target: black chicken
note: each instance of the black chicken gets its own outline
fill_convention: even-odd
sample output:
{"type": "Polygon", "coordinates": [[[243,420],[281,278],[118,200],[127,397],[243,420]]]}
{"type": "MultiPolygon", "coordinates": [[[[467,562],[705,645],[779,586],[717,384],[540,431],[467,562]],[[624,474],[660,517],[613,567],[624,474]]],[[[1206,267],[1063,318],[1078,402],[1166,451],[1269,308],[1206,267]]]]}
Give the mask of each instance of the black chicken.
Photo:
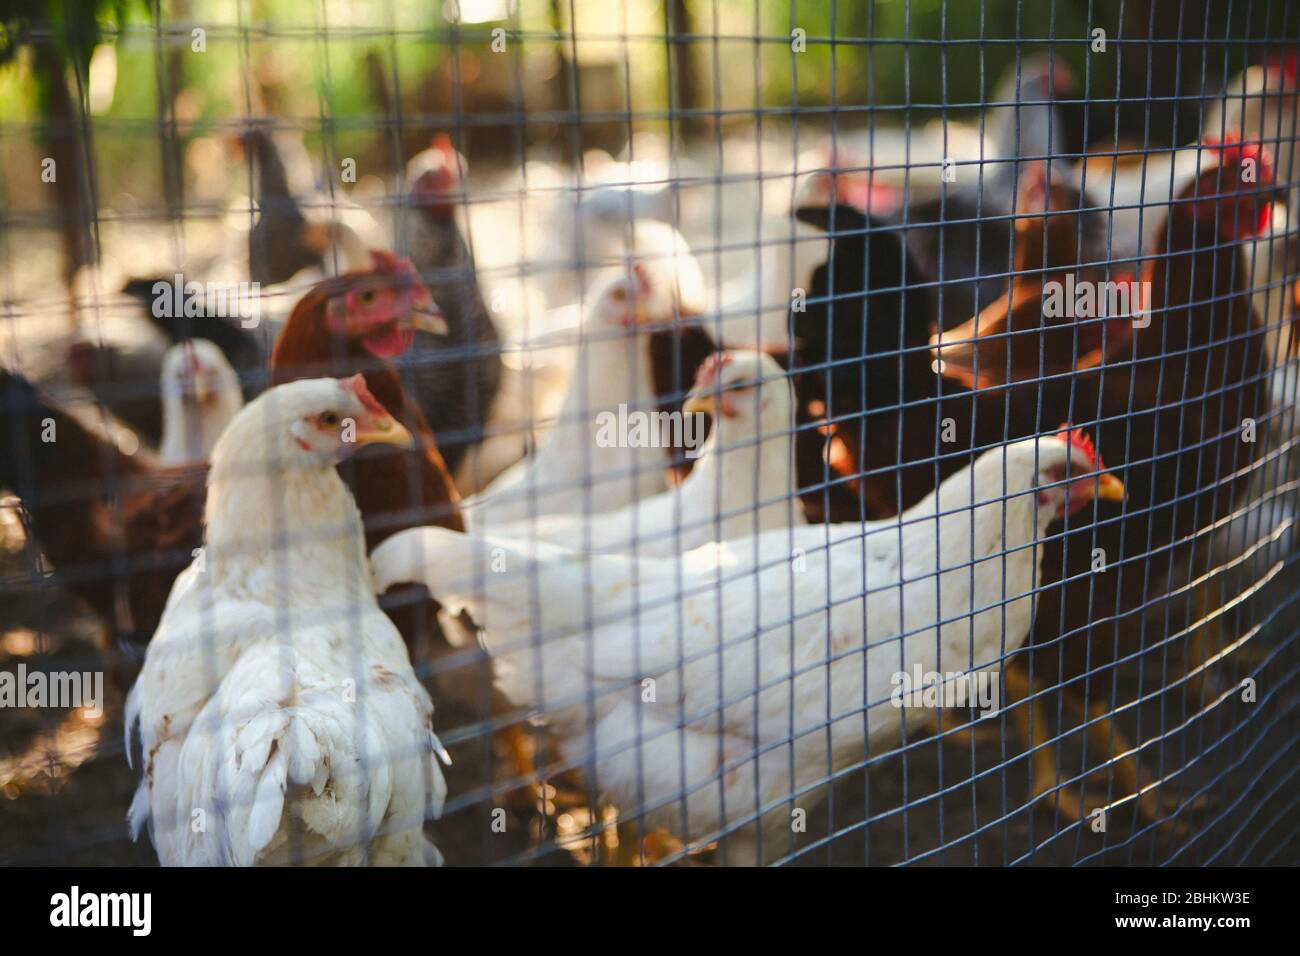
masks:
{"type": "Polygon", "coordinates": [[[936,440],[934,395],[936,383],[926,346],[935,315],[931,288],[899,229],[869,217],[850,205],[840,204],[828,208],[808,207],[796,211],[799,220],[834,233],[829,259],[814,272],[804,311],[790,312],[795,348],[791,363],[800,409],[800,432],[796,442],[799,479],[807,512],[811,520],[858,520],[896,513],[903,474],[890,471],[899,462],[933,458],[936,440]]]}
{"type": "Polygon", "coordinates": [[[414,395],[436,436],[448,467],[454,472],[466,451],[482,437],[483,426],[501,380],[500,338],[481,293],[471,252],[455,220],[455,205],[462,189],[462,161],[445,135],[438,135],[430,148],[412,157],[406,172],[406,207],[402,211],[400,254],[410,257],[428,287],[449,328],[448,336],[419,333],[399,369],[405,386],[414,395]]]}
{"type": "Polygon", "coordinates": [[[243,133],[241,140],[253,167],[258,214],[249,234],[249,274],[252,281],[270,285],[287,281],[304,268],[324,266],[325,244],[318,233],[309,227],[309,223],[291,189],[287,167],[271,133],[261,128],[252,128],[243,133]]]}

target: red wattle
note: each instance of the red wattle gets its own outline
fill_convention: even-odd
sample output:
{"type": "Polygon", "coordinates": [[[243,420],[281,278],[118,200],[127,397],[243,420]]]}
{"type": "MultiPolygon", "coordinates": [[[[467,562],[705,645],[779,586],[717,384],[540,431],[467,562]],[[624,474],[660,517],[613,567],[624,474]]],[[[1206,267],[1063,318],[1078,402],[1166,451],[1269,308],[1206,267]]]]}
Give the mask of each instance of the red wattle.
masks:
{"type": "Polygon", "coordinates": [[[391,359],[405,352],[413,340],[413,334],[408,330],[403,329],[394,323],[383,327],[362,338],[362,344],[368,353],[377,358],[384,359],[391,359]]]}

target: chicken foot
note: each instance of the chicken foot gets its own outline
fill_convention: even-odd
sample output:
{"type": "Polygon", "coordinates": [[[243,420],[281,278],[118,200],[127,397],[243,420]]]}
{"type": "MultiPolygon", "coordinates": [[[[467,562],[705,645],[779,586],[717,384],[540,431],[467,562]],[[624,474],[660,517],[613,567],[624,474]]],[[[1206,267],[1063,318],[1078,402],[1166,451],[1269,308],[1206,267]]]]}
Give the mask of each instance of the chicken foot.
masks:
{"type": "MultiPolygon", "coordinates": [[[[1073,791],[1075,784],[1063,786],[1060,780],[1055,742],[1045,737],[1042,749],[1038,748],[1038,730],[1047,726],[1045,711],[1040,700],[1033,697],[1033,688],[1026,668],[1015,663],[1005,670],[1008,704],[1030,752],[1032,790],[1035,802],[1043,800],[1068,819],[1081,821],[1095,813],[1101,806],[1085,814],[1080,800],[1073,791]]],[[[1139,766],[1137,752],[1115,724],[1104,701],[1094,700],[1087,705],[1086,733],[1096,747],[1109,756],[1104,764],[1089,772],[1091,776],[1110,771],[1121,791],[1137,798],[1139,816],[1147,822],[1184,830],[1186,825],[1167,816],[1185,806],[1176,796],[1163,792],[1159,784],[1148,779],[1139,766]]],[[[1064,700],[1079,714],[1086,712],[1076,695],[1067,692],[1064,700]]],[[[1126,796],[1111,805],[1127,801],[1126,796]]]]}

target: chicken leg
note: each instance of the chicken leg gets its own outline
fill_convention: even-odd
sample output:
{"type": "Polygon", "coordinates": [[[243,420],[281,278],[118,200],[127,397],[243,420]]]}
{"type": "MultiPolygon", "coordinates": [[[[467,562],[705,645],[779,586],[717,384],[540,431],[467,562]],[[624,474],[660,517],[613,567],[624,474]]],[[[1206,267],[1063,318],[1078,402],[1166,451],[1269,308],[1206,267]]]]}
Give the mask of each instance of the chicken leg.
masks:
{"type": "Polygon", "coordinates": [[[1008,706],[1029,752],[1033,803],[1044,800],[1054,806],[1059,813],[1072,820],[1083,820],[1083,811],[1078,797],[1060,784],[1060,776],[1053,742],[1045,739],[1043,749],[1037,749],[1036,734],[1043,733],[1045,738],[1046,715],[1039,700],[1033,697],[1032,684],[1026,668],[1014,661],[1004,672],[1008,706]]]}
{"type": "MultiPolygon", "coordinates": [[[[1087,705],[1086,734],[1107,758],[1101,766],[1089,772],[1091,777],[1109,769],[1121,792],[1137,796],[1139,816],[1146,821],[1184,831],[1185,825],[1167,816],[1184,806],[1175,796],[1161,792],[1159,784],[1148,779],[1137,764],[1137,752],[1114,723],[1106,703],[1096,698],[1087,705]]],[[[1040,701],[1033,698],[1033,690],[1026,668],[1014,663],[1004,671],[1009,705],[1030,751],[1032,790],[1035,801],[1044,800],[1055,807],[1059,813],[1071,820],[1083,820],[1086,816],[1079,798],[1060,782],[1055,741],[1045,740],[1043,749],[1037,749],[1038,728],[1046,725],[1045,713],[1040,701]]],[[[1083,713],[1084,709],[1073,693],[1066,692],[1065,700],[1076,712],[1083,713]]]]}

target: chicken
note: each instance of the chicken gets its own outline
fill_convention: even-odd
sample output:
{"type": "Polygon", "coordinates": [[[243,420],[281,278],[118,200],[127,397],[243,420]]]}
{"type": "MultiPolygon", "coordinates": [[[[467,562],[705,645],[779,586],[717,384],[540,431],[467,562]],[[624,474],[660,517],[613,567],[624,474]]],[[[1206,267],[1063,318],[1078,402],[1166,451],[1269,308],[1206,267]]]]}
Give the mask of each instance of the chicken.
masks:
{"type": "Polygon", "coordinates": [[[964,321],[976,310],[994,300],[1005,283],[1013,204],[1024,161],[1039,161],[1068,152],[1061,107],[1055,100],[1072,93],[1073,81],[1062,61],[1039,56],[1021,62],[1019,76],[1011,70],[994,91],[992,102],[1022,105],[993,107],[986,116],[986,136],[991,133],[994,153],[975,166],[956,166],[951,172],[957,178],[950,183],[931,170],[940,187],[937,197],[914,200],[886,221],[908,226],[905,236],[910,251],[926,274],[937,283],[936,306],[941,328],[964,321]]]}
{"type": "Polygon", "coordinates": [[[159,451],[160,462],[167,466],[200,464],[206,460],[222,431],[244,404],[239,377],[218,347],[205,338],[171,346],[164,356],[160,387],[163,410],[163,428],[159,451]]]}
{"type": "Polygon", "coordinates": [[[559,417],[537,452],[506,470],[481,493],[465,501],[466,518],[474,528],[517,522],[538,515],[575,513],[574,496],[580,494],[584,509],[592,514],[611,510],[665,490],[665,436],[659,433],[654,369],[650,351],[653,332],[685,314],[674,259],[635,261],[626,273],[611,276],[598,294],[578,333],[578,354],[559,417]],[[648,417],[642,441],[633,442],[630,435],[605,434],[608,416],[629,421],[632,414],[648,417]]]}
{"type": "Polygon", "coordinates": [[[694,174],[689,160],[662,141],[648,150],[638,149],[635,160],[617,161],[601,149],[587,150],[577,168],[532,161],[527,163],[516,186],[520,196],[523,233],[518,240],[529,278],[527,299],[544,308],[558,308],[581,298],[605,269],[617,267],[629,256],[667,253],[673,243],[682,241],[674,225],[690,218],[691,190],[682,186],[694,174]]]}
{"type": "Polygon", "coordinates": [[[204,285],[182,278],[187,284],[186,299],[198,304],[201,315],[161,314],[176,310],[156,308],[160,299],[171,299],[177,275],[127,278],[121,285],[121,296],[88,294],[80,308],[90,318],[89,326],[65,348],[68,378],[92,392],[99,403],[130,427],[147,443],[161,446],[165,412],[157,385],[163,373],[164,358],[169,347],[202,338],[215,343],[238,374],[245,401],[265,388],[266,357],[277,323],[269,318],[269,304],[281,295],[281,290],[261,290],[257,296],[259,319],[257,328],[242,328],[242,315],[205,314],[210,304],[214,313],[233,312],[229,304],[220,309],[204,300],[204,285]]]}
{"type": "Polygon", "coordinates": [[[93,395],[96,402],[136,433],[143,443],[156,446],[162,433],[162,408],[157,388],[165,350],[177,340],[150,328],[133,301],[107,292],[102,282],[116,279],[115,275],[100,275],[89,266],[79,271],[73,284],[78,320],[73,336],[58,343],[63,367],[57,370],[29,369],[29,373],[40,385],[57,388],[70,382],[80,386],[93,395]]]}
{"type": "MultiPolygon", "coordinates": [[[[1208,548],[1195,546],[1200,534],[1230,513],[1234,499],[1245,487],[1258,444],[1244,440],[1246,423],[1265,420],[1269,407],[1263,331],[1251,307],[1251,276],[1243,261],[1243,245],[1268,217],[1268,182],[1243,182],[1242,165],[1249,159],[1259,171],[1269,168],[1255,144],[1238,144],[1202,150],[1201,174],[1178,192],[1141,273],[1136,314],[1129,330],[1122,330],[1114,313],[1099,324],[1106,329],[1107,347],[1089,369],[1074,368],[1079,355],[1073,334],[1057,334],[1038,306],[1014,311],[1011,326],[975,321],[946,333],[936,356],[947,375],[979,367],[979,395],[1006,393],[1006,415],[980,415],[987,428],[975,442],[1025,433],[1039,417],[1084,413],[1097,416],[1099,440],[1105,448],[1124,449],[1129,500],[1123,521],[1073,528],[1049,547],[1033,643],[1044,649],[1034,668],[1049,682],[1064,665],[1071,673],[1094,672],[1120,647],[1122,625],[1155,599],[1150,588],[1176,589],[1187,584],[1169,570],[1181,564],[1189,578],[1201,574],[1208,548]],[[1061,653],[1061,627],[1086,620],[1091,640],[1070,645],[1077,653],[1061,653]],[[1007,349],[996,339],[1006,335],[1027,337],[1032,347],[1007,349]],[[1104,556],[1104,571],[1094,567],[1097,548],[1104,556]]],[[[1160,794],[1142,781],[1128,759],[1112,767],[1140,797],[1137,810],[1150,820],[1160,817],[1160,794]]],[[[1055,763],[1046,755],[1050,779],[1039,773],[1035,789],[1072,817],[1082,812],[1076,794],[1060,789],[1055,763]]],[[[1089,726],[1105,753],[1131,751],[1103,712],[1089,726]]]]}
{"type": "MultiPolygon", "coordinates": [[[[1300,227],[1300,168],[1295,157],[1300,101],[1300,58],[1294,49],[1272,57],[1266,64],[1251,66],[1227,85],[1222,97],[1209,100],[1202,131],[1207,142],[1240,140],[1264,146],[1273,163],[1269,174],[1286,193],[1286,203],[1276,205],[1269,229],[1260,230],[1246,251],[1255,280],[1254,305],[1268,332],[1268,348],[1276,365],[1286,362],[1289,352],[1291,302],[1290,285],[1300,268],[1300,243],[1295,236],[1300,227]]],[[[1275,401],[1287,402],[1285,374],[1275,377],[1275,401]]]]}
{"type": "MultiPolygon", "coordinates": [[[[830,442],[821,448],[809,431],[800,440],[800,484],[813,490],[804,499],[812,514],[842,520],[892,516],[921,488],[930,487],[962,463],[952,442],[970,442],[976,418],[1000,425],[1005,413],[991,405],[980,417],[967,389],[972,379],[959,377],[955,359],[946,384],[936,378],[926,348],[938,323],[932,288],[900,230],[843,203],[827,208],[804,206],[798,215],[836,233],[831,259],[814,273],[804,312],[791,308],[790,320],[798,342],[794,367],[799,374],[799,394],[810,419],[824,418],[830,442]]],[[[1030,274],[1016,282],[1016,309],[1029,302],[1036,315],[1042,285],[1069,264],[1101,256],[1099,223],[1080,192],[1041,162],[1025,164],[1016,199],[1013,269],[1030,274]]],[[[1005,320],[1009,300],[1003,296],[984,308],[979,327],[1005,320]]],[[[988,334],[985,345],[1007,344],[1005,337],[988,334]]],[[[1016,435],[1032,434],[1042,426],[1036,422],[1016,435]]],[[[978,444],[983,447],[1002,439],[998,434],[978,444]]]]}
{"type": "Polygon", "coordinates": [[[414,396],[437,439],[447,465],[454,473],[468,448],[482,438],[484,425],[499,388],[501,376],[501,346],[499,334],[479,288],[473,255],[456,221],[456,206],[463,201],[463,162],[444,134],[438,135],[430,148],[413,157],[406,168],[406,207],[403,211],[398,251],[410,257],[427,286],[448,327],[445,335],[417,332],[409,354],[400,369],[406,388],[414,396]]]}
{"type": "MultiPolygon", "coordinates": [[[[1145,143],[1103,142],[1083,164],[1088,189],[1106,201],[1112,260],[1132,261],[1156,241],[1164,219],[1160,212],[1173,195],[1198,176],[1202,148],[1235,137],[1266,148],[1274,163],[1279,186],[1288,192],[1289,217],[1282,211],[1282,223],[1269,234],[1258,236],[1265,247],[1257,254],[1260,277],[1269,271],[1268,259],[1277,258],[1274,269],[1284,270],[1283,261],[1295,262],[1294,242],[1287,238],[1297,227],[1285,224],[1300,208],[1300,166],[1293,167],[1297,117],[1297,60],[1294,51],[1272,58],[1268,64],[1250,67],[1228,84],[1220,96],[1206,96],[1200,142],[1167,152],[1153,152],[1145,143]]],[[[1278,321],[1280,283],[1267,283],[1257,278],[1256,308],[1270,327],[1278,321]],[[1264,293],[1271,292],[1273,308],[1265,308],[1264,293]]]]}
{"type": "Polygon", "coordinates": [[[422,833],[425,819],[439,816],[447,792],[438,757],[445,753],[432,728],[433,702],[416,679],[397,629],[380,610],[371,591],[360,513],[333,467],[350,450],[379,443],[410,444],[413,438],[371,395],[361,374],[345,380],[307,379],[268,390],[236,417],[212,453],[203,550],[177,581],[127,705],[127,735],[138,724],[144,776],[128,813],[133,837],[147,824],[162,865],[439,865],[442,857],[422,833]]]}
{"type": "Polygon", "coordinates": [[[320,283],[299,301],[271,352],[271,385],[280,384],[302,378],[362,372],[371,391],[417,439],[415,449],[384,447],[361,450],[340,468],[362,511],[369,548],[395,530],[417,524],[436,523],[459,528],[458,497],[449,472],[419,407],[405,390],[392,362],[407,353],[418,330],[445,333],[445,327],[413,265],[386,252],[374,251],[371,271],[346,274],[320,283]]]}
{"type": "Polygon", "coordinates": [[[566,762],[595,771],[589,784],[621,807],[625,815],[674,830],[698,848],[725,834],[723,861],[733,865],[772,862],[791,848],[790,806],[808,808],[824,798],[826,777],[892,747],[903,727],[930,716],[924,708],[892,706],[894,675],[910,671],[991,672],[1024,641],[1033,618],[1034,589],[1049,525],[1098,498],[1122,499],[1123,485],[1103,467],[1082,432],[1068,432],[990,450],[897,520],[779,529],[662,559],[597,554],[584,560],[554,544],[528,546],[437,529],[416,529],[393,537],[371,555],[377,584],[421,580],[448,609],[465,608],[479,626],[495,662],[498,684],[512,700],[538,707],[558,737],[566,762]],[[501,572],[486,573],[495,552],[501,572]]]}
{"type": "MultiPolygon", "coordinates": [[[[1284,408],[1293,403],[1296,375],[1295,359],[1300,340],[1295,328],[1296,306],[1293,283],[1300,270],[1300,223],[1293,212],[1282,203],[1275,203],[1267,226],[1242,245],[1254,289],[1252,299],[1255,310],[1265,329],[1265,346],[1274,367],[1272,378],[1272,396],[1277,407],[1284,408]]],[[[1296,427],[1289,423],[1281,428],[1281,434],[1296,432],[1296,427]]]]}
{"type": "Polygon", "coordinates": [[[170,586],[200,544],[205,472],[201,467],[157,468],[122,451],[68,411],[51,402],[19,374],[0,370],[0,434],[11,452],[0,456],[0,484],[20,497],[35,544],[53,566],[53,579],[86,603],[107,628],[110,640],[127,652],[143,646],[159,622],[170,586]]]}
{"type": "Polygon", "coordinates": [[[240,137],[254,170],[257,218],[249,232],[249,276],[252,281],[269,285],[286,282],[304,269],[319,268],[331,273],[366,267],[369,249],[387,245],[387,237],[372,217],[347,199],[340,190],[330,194],[312,190],[310,164],[304,154],[292,176],[283,154],[291,150],[301,152],[301,144],[285,133],[253,126],[240,137]]]}
{"type": "Polygon", "coordinates": [[[271,343],[283,322],[272,320],[263,312],[263,306],[279,297],[279,289],[260,290],[258,298],[259,314],[256,328],[245,328],[240,316],[206,315],[206,302],[203,317],[190,317],[182,315],[156,315],[153,306],[160,283],[170,289],[175,278],[137,278],[128,279],[121,290],[139,302],[145,318],[172,343],[181,344],[200,337],[218,347],[226,361],[239,375],[246,401],[257,396],[266,385],[266,369],[271,343]]]}
{"type": "MultiPolygon", "coordinates": [[[[88,604],[108,629],[109,638],[130,655],[138,654],[156,628],[173,581],[201,545],[205,471],[203,467],[159,468],[127,455],[39,395],[22,376],[4,372],[0,394],[0,432],[15,445],[17,455],[0,457],[0,484],[18,493],[31,517],[35,536],[55,570],[55,577],[88,604]],[[47,419],[53,421],[58,441],[42,441],[47,419]]],[[[353,374],[363,370],[372,391],[391,403],[399,420],[419,438],[419,450],[364,449],[341,467],[354,484],[370,537],[376,541],[394,529],[433,522],[460,528],[457,494],[414,405],[404,399],[398,375],[382,356],[397,353],[410,342],[411,325],[436,321],[436,316],[419,313],[428,296],[407,267],[380,253],[374,270],[325,280],[302,299],[281,334],[272,363],[277,382],[340,370],[353,374]]]]}
{"type": "Polygon", "coordinates": [[[589,552],[629,552],[666,557],[717,540],[725,540],[767,530],[806,523],[797,499],[793,456],[794,398],[786,374],[769,355],[753,352],[726,352],[705,362],[683,407],[684,414],[711,414],[714,422],[707,439],[697,450],[693,469],[680,485],[617,510],[598,514],[547,515],[514,524],[491,524],[493,537],[546,541],[589,552]]]}
{"type": "Polygon", "coordinates": [[[790,210],[779,216],[769,213],[758,218],[743,238],[754,245],[753,263],[743,273],[726,282],[719,294],[721,319],[717,331],[723,347],[763,350],[782,355],[792,349],[789,309],[794,290],[809,290],[814,271],[826,262],[829,245],[825,232],[806,221],[800,209],[826,210],[840,202],[876,216],[896,210],[903,196],[899,191],[876,182],[869,172],[864,177],[865,160],[842,146],[827,146],[807,158],[818,166],[798,184],[790,210]]]}
{"type": "MultiPolygon", "coordinates": [[[[1086,198],[1040,164],[1028,165],[1019,187],[1012,273],[1005,292],[961,327],[933,333],[929,344],[943,375],[969,389],[996,386],[1004,382],[1008,366],[1024,376],[1032,369],[1035,384],[1052,377],[1093,368],[1127,344],[1133,332],[1133,314],[1084,316],[1044,314],[1044,296],[1049,283],[1056,283],[1063,291],[1108,278],[1106,266],[1079,266],[1094,260],[1100,225],[1095,211],[1083,209],[1086,198]],[[950,348],[946,345],[961,341],[978,346],[973,348],[950,348]]],[[[1109,274],[1131,294],[1136,291],[1134,271],[1122,265],[1109,274]]],[[[997,423],[1003,421],[1003,409],[996,412],[997,423]]]]}
{"type": "MultiPolygon", "coordinates": [[[[370,391],[413,436],[413,448],[382,444],[360,449],[339,465],[339,471],[361,510],[367,548],[372,548],[397,531],[430,523],[457,530],[465,529],[456,488],[417,402],[405,388],[391,361],[407,352],[417,331],[446,334],[426,288],[410,262],[376,250],[371,271],[347,274],[321,283],[300,300],[278,338],[271,358],[273,385],[321,375],[337,376],[361,372],[370,391]]],[[[452,647],[444,638],[439,609],[421,587],[402,587],[381,595],[380,604],[399,630],[422,677],[430,669],[429,679],[441,698],[471,723],[488,719],[505,707],[500,701],[486,700],[473,664],[445,660],[452,647]]],[[[507,757],[524,780],[532,774],[521,729],[512,725],[502,730],[507,757]]]]}
{"type": "Polygon", "coordinates": [[[1289,192],[1288,204],[1294,213],[1300,209],[1300,169],[1294,157],[1297,137],[1297,95],[1300,91],[1300,60],[1295,49],[1271,58],[1266,64],[1251,66],[1229,83],[1221,96],[1207,101],[1202,129],[1206,138],[1223,138],[1234,132],[1238,132],[1243,140],[1265,146],[1273,156],[1280,185],[1289,192]]]}
{"type": "Polygon", "coordinates": [[[1065,156],[1080,152],[1082,129],[1077,126],[1081,105],[1078,101],[1082,96],[1077,79],[1062,57],[1045,52],[1021,57],[1006,69],[995,86],[982,118],[986,139],[991,137],[993,143],[992,156],[985,155],[984,184],[986,205],[991,199],[993,206],[1010,213],[1013,196],[1030,163],[1036,164],[1053,156],[1065,156]]]}
{"type": "MultiPolygon", "coordinates": [[[[810,519],[845,520],[896,515],[903,488],[918,487],[911,476],[896,471],[897,464],[935,455],[935,403],[934,375],[923,347],[935,322],[932,294],[898,231],[843,204],[824,209],[805,207],[798,214],[806,221],[835,233],[830,259],[815,271],[803,310],[791,308],[790,319],[797,344],[791,363],[804,422],[824,419],[827,438],[808,428],[801,429],[798,444],[799,482],[810,519]],[[907,405],[907,421],[898,412],[907,405]],[[900,457],[899,444],[907,445],[900,457]]],[[[936,483],[932,469],[918,479],[933,489],[936,483]]]]}
{"type": "MultiPolygon", "coordinates": [[[[468,493],[480,494],[502,477],[537,445],[534,433],[539,423],[551,420],[563,400],[574,357],[573,345],[612,272],[626,275],[630,264],[643,263],[650,282],[660,286],[675,304],[661,316],[660,330],[647,335],[655,393],[660,399],[660,411],[673,411],[689,388],[699,364],[719,347],[714,335],[695,322],[667,322],[674,318],[693,319],[706,313],[708,303],[701,268],[690,247],[674,228],[662,222],[637,220],[629,225],[625,243],[606,251],[615,268],[586,271],[582,276],[592,284],[589,294],[539,315],[523,312],[506,345],[504,385],[488,421],[484,440],[467,454],[456,474],[459,486],[468,493]]],[[[525,266],[527,284],[533,285],[532,265],[525,266]]],[[[493,296],[503,289],[498,283],[493,296]]]]}

